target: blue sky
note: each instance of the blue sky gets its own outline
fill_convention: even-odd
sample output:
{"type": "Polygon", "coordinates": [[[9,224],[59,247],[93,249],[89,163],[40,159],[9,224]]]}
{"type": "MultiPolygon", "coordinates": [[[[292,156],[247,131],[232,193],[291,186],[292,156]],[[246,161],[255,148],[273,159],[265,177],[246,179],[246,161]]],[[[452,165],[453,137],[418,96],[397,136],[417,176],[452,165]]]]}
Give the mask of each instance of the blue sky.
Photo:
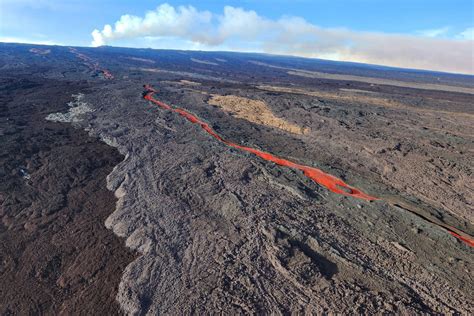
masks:
{"type": "Polygon", "coordinates": [[[77,1],[39,0],[35,1],[25,0],[0,0],[0,36],[57,42],[69,45],[90,45],[90,31],[114,21],[124,14],[142,15],[145,11],[153,9],[160,4],[166,2],[174,6],[183,5],[192,5],[201,10],[220,12],[225,4],[253,10],[269,18],[277,18],[284,15],[301,16],[311,23],[324,27],[344,27],[361,31],[373,31],[414,34],[419,31],[449,27],[449,35],[453,36],[474,25],[474,2],[470,0],[398,0],[394,1],[374,0],[249,0],[237,1],[206,0],[196,1],[149,1],[111,0],[97,1],[87,0],[77,1]]]}
{"type": "MultiPolygon", "coordinates": [[[[97,1],[87,0],[62,1],[54,0],[0,0],[0,41],[55,43],[67,45],[90,46],[92,41],[91,32],[96,29],[101,33],[101,40],[97,42],[109,45],[162,48],[219,49],[269,52],[365,62],[388,63],[369,56],[361,47],[368,49],[372,40],[379,45],[401,40],[403,45],[410,45],[411,37],[423,39],[434,38],[437,44],[432,40],[425,45],[434,53],[444,45],[447,50],[450,42],[472,41],[474,22],[474,5],[472,0],[399,0],[395,1],[371,0],[297,0],[289,1],[277,0],[209,1],[166,1],[177,12],[176,18],[188,13],[179,11],[179,6],[193,6],[197,12],[192,14],[193,18],[206,19],[207,13],[212,14],[211,21],[203,21],[198,25],[189,21],[185,22],[191,33],[197,27],[208,28],[215,38],[202,39],[203,34],[181,34],[147,31],[142,28],[127,31],[123,34],[115,31],[114,26],[123,14],[144,18],[147,11],[154,10],[165,1],[136,1],[114,0],[97,1]],[[248,18],[258,26],[271,24],[281,28],[278,35],[268,28],[268,35],[262,32],[248,36],[229,29],[226,36],[222,35],[221,17],[225,7],[242,8],[242,12],[233,11],[228,17],[227,26],[230,19],[248,18]],[[300,27],[307,31],[297,30],[299,42],[291,41],[285,42],[285,38],[296,33],[287,33],[288,28],[296,22],[288,17],[296,17],[305,23],[300,27]],[[106,24],[111,24],[113,34],[103,33],[103,29],[106,24]],[[331,38],[339,38],[338,46],[331,42],[331,38]],[[323,38],[324,45],[311,45],[323,38]],[[284,43],[281,47],[277,45],[276,38],[284,43]],[[333,32],[334,28],[346,30],[343,32],[333,32]],[[372,37],[364,33],[372,33],[372,37]],[[389,37],[395,33],[397,37],[389,37]],[[273,35],[273,40],[267,41],[273,35]]],[[[469,70],[428,66],[419,67],[469,73],[469,70]]],[[[472,58],[472,42],[459,48],[463,52],[472,58]]],[[[405,66],[401,60],[393,65],[405,66]]],[[[462,66],[472,69],[472,64],[462,66]]],[[[448,60],[450,56],[445,56],[442,60],[448,60]]]]}

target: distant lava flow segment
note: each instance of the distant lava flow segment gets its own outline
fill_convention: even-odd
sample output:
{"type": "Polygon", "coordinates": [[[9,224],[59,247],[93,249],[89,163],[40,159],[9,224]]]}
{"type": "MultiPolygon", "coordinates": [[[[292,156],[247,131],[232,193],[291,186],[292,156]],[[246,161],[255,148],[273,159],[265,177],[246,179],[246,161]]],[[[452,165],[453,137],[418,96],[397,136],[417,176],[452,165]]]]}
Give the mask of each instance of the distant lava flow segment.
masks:
{"type": "MultiPolygon", "coordinates": [[[[326,173],[319,169],[295,163],[266,152],[249,147],[239,145],[231,142],[224,139],[218,134],[206,123],[196,116],[181,108],[173,107],[154,98],[153,96],[157,91],[149,85],[144,85],[145,90],[143,96],[143,98],[159,106],[160,108],[174,112],[184,117],[193,124],[197,124],[210,135],[217,140],[231,147],[251,153],[265,160],[273,162],[278,165],[284,166],[302,171],[307,177],[331,191],[338,194],[349,196],[369,201],[379,200],[379,198],[373,197],[357,189],[350,186],[340,179],[336,177],[326,173]]],[[[467,234],[447,225],[441,225],[417,213],[407,209],[414,214],[443,229],[456,238],[474,248],[474,240],[467,234]]]]}
{"type": "Polygon", "coordinates": [[[111,72],[108,70],[100,67],[99,63],[88,56],[84,54],[80,53],[74,48],[69,48],[70,52],[76,55],[76,57],[83,61],[84,65],[85,65],[90,69],[96,73],[101,73],[105,79],[109,79],[109,80],[114,78],[111,72]]]}

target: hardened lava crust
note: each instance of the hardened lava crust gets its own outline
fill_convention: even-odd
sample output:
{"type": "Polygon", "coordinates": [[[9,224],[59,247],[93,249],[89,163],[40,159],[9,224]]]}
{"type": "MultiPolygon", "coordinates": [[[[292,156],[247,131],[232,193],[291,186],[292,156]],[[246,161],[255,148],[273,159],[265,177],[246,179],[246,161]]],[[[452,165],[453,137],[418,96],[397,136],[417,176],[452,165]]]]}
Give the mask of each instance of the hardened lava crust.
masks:
{"type": "Polygon", "coordinates": [[[46,313],[113,314],[257,314],[324,313],[473,314],[473,285],[474,187],[472,159],[474,139],[474,77],[278,56],[216,52],[198,52],[105,47],[93,48],[0,44],[1,149],[0,222],[0,310],[2,314],[46,313]]]}

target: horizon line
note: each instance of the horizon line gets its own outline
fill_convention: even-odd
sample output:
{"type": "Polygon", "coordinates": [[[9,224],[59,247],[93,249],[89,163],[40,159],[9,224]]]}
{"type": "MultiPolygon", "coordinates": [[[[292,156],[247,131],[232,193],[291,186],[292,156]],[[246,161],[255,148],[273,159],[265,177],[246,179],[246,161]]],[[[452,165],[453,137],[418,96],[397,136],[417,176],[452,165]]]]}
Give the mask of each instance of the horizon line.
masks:
{"type": "Polygon", "coordinates": [[[336,63],[351,64],[362,66],[368,66],[384,68],[387,70],[400,70],[416,72],[425,72],[433,74],[452,75],[474,77],[474,68],[472,73],[456,72],[450,72],[418,68],[411,68],[391,66],[379,64],[366,63],[347,60],[337,60],[314,57],[301,56],[288,54],[277,54],[264,52],[248,51],[224,50],[208,50],[186,49],[161,48],[143,47],[114,46],[112,45],[90,46],[82,46],[58,44],[35,43],[17,42],[6,42],[0,41],[0,44],[11,44],[43,46],[54,47],[68,47],[92,49],[99,49],[108,47],[113,48],[117,48],[137,50],[147,49],[148,50],[174,51],[189,52],[203,52],[247,54],[265,55],[279,57],[287,57],[311,60],[317,60],[336,63]]]}

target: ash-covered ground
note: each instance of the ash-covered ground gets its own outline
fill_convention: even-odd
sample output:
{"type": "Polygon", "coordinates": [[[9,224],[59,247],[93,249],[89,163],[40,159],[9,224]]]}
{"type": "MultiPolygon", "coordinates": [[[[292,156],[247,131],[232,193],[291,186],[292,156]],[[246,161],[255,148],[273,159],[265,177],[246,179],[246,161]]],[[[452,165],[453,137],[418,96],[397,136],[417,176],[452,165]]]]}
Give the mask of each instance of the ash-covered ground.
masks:
{"type": "Polygon", "coordinates": [[[113,48],[79,48],[0,44],[1,149],[0,224],[0,310],[2,314],[46,313],[169,314],[241,313],[245,314],[330,313],[423,313],[474,314],[474,284],[473,279],[474,193],[473,162],[474,146],[474,77],[256,54],[219,53],[113,48]],[[344,187],[340,195],[307,177],[306,173],[264,159],[241,148],[253,148],[299,165],[316,168],[377,199],[372,201],[355,197],[344,187]],[[146,83],[156,90],[152,98],[182,112],[168,110],[144,99],[146,83]],[[207,124],[223,142],[190,119],[189,114],[207,124]]]}

